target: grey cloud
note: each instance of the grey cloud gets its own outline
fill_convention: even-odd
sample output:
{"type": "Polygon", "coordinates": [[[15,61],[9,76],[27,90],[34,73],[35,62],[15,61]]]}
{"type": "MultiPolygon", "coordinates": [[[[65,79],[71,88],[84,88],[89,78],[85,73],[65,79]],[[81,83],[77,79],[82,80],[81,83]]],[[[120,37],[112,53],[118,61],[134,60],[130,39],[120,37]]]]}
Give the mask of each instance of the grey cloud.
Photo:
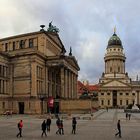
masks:
{"type": "Polygon", "coordinates": [[[140,39],[139,35],[140,31],[139,25],[140,26],[140,0],[131,1],[133,0],[119,0],[115,1],[109,0],[78,0],[74,1],[68,0],[54,0],[56,1],[48,0],[41,0],[37,1],[33,0],[24,0],[19,2],[19,0],[13,0],[11,1],[5,0],[5,3],[0,2],[0,9],[5,6],[5,8],[10,7],[17,12],[5,10],[9,13],[10,17],[2,16],[6,13],[0,13],[2,19],[0,23],[0,37],[3,37],[21,33],[30,32],[39,30],[39,24],[46,24],[48,27],[48,23],[53,20],[53,24],[60,29],[60,36],[67,50],[67,54],[69,51],[69,47],[72,46],[73,52],[77,59],[81,69],[79,78],[88,80],[91,82],[97,82],[101,75],[104,70],[104,57],[108,40],[113,32],[113,27],[116,26],[117,28],[117,33],[121,39],[123,43],[126,56],[126,69],[128,73],[130,73],[133,78],[133,73],[139,73],[140,69],[140,62],[139,58],[140,54],[140,39]],[[84,53],[88,54],[90,51],[93,51],[93,57],[90,53],[90,57],[86,58],[84,53]],[[8,2],[8,5],[4,4],[8,2]],[[93,45],[90,44],[93,43],[93,45]]]}

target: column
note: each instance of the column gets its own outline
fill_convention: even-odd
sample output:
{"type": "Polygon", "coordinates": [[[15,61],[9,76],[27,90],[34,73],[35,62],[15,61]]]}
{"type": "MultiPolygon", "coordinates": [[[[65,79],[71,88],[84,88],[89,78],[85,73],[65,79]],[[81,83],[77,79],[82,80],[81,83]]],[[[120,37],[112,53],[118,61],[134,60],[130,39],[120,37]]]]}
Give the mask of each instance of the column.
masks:
{"type": "Polygon", "coordinates": [[[45,80],[46,78],[46,71],[45,66],[44,64],[41,70],[40,69],[41,75],[41,79],[43,80],[42,83],[43,84],[42,87],[43,89],[42,90],[43,94],[46,94],[46,88],[45,90],[46,84],[45,80]]]}
{"type": "Polygon", "coordinates": [[[68,81],[69,77],[69,70],[67,70],[67,89],[66,98],[70,97],[69,96],[69,79],[68,81]]]}
{"type": "Polygon", "coordinates": [[[37,67],[36,69],[37,66],[35,62],[31,62],[31,80],[30,78],[31,82],[31,96],[36,96],[37,94],[37,83],[36,85],[37,81],[37,67]]]}
{"type": "Polygon", "coordinates": [[[71,98],[73,99],[74,89],[74,75],[73,72],[71,76],[72,76],[71,80],[72,79],[71,83],[72,82],[71,86],[72,84],[71,91],[72,89],[72,93],[71,96],[72,94],[71,98]]]}
{"type": "Polygon", "coordinates": [[[74,98],[77,98],[78,97],[77,84],[76,74],[74,74],[74,98]]]}
{"type": "Polygon", "coordinates": [[[76,88],[76,77],[74,72],[73,77],[73,99],[76,98],[76,93],[77,95],[76,88]]]}
{"type": "Polygon", "coordinates": [[[68,74],[67,76],[68,71],[69,70],[65,69],[65,89],[64,93],[65,91],[64,95],[65,93],[64,98],[67,98],[68,96],[68,92],[67,94],[68,90],[68,83],[67,78],[68,80],[68,74]]]}
{"type": "Polygon", "coordinates": [[[10,66],[9,64],[8,70],[9,68],[9,73],[7,75],[9,74],[9,78],[10,78],[8,82],[8,88],[9,86],[8,92],[11,97],[13,96],[14,92],[14,80],[13,76],[14,74],[14,65],[12,63],[10,66]]]}
{"type": "Polygon", "coordinates": [[[71,83],[72,85],[71,80],[71,71],[69,71],[69,98],[71,98],[71,83]]]}
{"type": "Polygon", "coordinates": [[[48,91],[48,69],[45,65],[45,78],[44,76],[45,80],[45,93],[47,94],[47,98],[49,94],[48,91]]]}
{"type": "Polygon", "coordinates": [[[64,97],[64,79],[65,81],[64,72],[64,68],[61,68],[61,97],[64,97]]]}
{"type": "Polygon", "coordinates": [[[3,80],[1,80],[1,88],[2,86],[1,90],[2,88],[1,92],[3,95],[4,91],[3,87],[4,89],[3,84],[3,80]]]}

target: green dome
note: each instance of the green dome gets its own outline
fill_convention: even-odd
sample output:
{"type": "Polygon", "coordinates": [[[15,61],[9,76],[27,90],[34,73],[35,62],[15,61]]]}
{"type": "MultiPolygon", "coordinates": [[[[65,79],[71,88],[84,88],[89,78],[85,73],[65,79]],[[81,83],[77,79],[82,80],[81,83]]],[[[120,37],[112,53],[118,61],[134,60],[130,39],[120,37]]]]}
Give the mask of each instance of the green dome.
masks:
{"type": "Polygon", "coordinates": [[[120,46],[122,49],[122,43],[120,39],[117,35],[115,32],[109,40],[108,43],[108,47],[106,48],[111,47],[114,45],[120,46]]]}

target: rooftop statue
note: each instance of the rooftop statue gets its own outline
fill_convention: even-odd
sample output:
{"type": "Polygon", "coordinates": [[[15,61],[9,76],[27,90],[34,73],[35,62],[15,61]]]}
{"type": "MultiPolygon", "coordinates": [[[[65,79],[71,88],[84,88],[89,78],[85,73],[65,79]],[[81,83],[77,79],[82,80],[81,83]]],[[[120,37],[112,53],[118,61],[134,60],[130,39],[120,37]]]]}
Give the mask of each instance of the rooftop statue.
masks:
{"type": "Polygon", "coordinates": [[[55,26],[52,25],[52,20],[49,24],[49,28],[46,30],[49,32],[58,33],[59,31],[59,29],[55,26]]]}

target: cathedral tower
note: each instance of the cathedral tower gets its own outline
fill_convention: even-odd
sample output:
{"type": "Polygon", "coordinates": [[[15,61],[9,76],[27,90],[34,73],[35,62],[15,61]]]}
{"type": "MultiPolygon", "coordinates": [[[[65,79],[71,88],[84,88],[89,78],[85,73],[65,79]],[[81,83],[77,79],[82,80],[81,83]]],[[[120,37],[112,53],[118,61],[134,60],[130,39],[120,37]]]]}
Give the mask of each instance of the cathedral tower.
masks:
{"type": "Polygon", "coordinates": [[[125,62],[126,58],[124,52],[122,51],[124,51],[122,43],[120,39],[117,35],[115,29],[114,32],[112,36],[110,38],[108,42],[104,59],[105,65],[105,69],[100,79],[99,80],[99,90],[98,95],[99,99],[99,103],[101,107],[107,106],[110,107],[125,106],[129,104],[133,103],[135,92],[136,91],[132,90],[132,82],[128,75],[128,74],[125,70],[125,62]]]}
{"type": "Polygon", "coordinates": [[[124,53],[123,52],[123,48],[122,43],[120,39],[117,35],[115,31],[114,32],[114,33],[110,38],[108,42],[107,48],[106,49],[106,53],[104,58],[105,64],[105,77],[112,78],[117,77],[119,78],[124,77],[125,73],[125,60],[126,58],[124,53]]]}

